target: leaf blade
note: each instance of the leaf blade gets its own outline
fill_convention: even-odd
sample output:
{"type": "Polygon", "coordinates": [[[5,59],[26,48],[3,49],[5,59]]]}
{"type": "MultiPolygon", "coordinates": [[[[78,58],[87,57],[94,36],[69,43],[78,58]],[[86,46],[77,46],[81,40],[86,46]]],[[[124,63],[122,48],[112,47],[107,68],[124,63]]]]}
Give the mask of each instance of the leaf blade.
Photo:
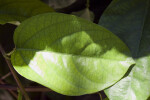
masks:
{"type": "Polygon", "coordinates": [[[30,17],[41,13],[52,12],[53,10],[53,9],[49,7],[45,4],[38,0],[0,0],[0,24],[10,23],[14,23],[14,25],[16,21],[22,22],[24,20],[30,17]]]}
{"type": "Polygon", "coordinates": [[[128,1],[118,0],[114,0],[107,9],[100,20],[99,24],[107,28],[120,37],[128,46],[131,49],[132,55],[136,62],[136,66],[132,69],[131,73],[127,77],[123,79],[115,85],[113,86],[109,89],[105,91],[108,96],[111,100],[121,100],[119,99],[126,100],[139,100],[143,99],[146,100],[148,96],[149,98],[150,92],[149,84],[150,82],[150,78],[146,77],[150,74],[150,68],[149,70],[150,65],[148,62],[150,61],[149,54],[150,56],[150,51],[149,47],[150,43],[149,38],[150,34],[149,33],[150,22],[149,18],[150,14],[149,15],[150,8],[149,4],[150,4],[149,0],[142,1],[138,0],[128,1]],[[138,85],[137,87],[135,86],[138,85]]]}
{"type": "Polygon", "coordinates": [[[130,56],[130,52],[126,45],[117,37],[107,30],[101,27],[88,21],[82,19],[75,16],[63,14],[53,13],[49,13],[45,14],[42,14],[31,18],[26,20],[16,29],[14,37],[14,41],[16,46],[16,52],[12,56],[11,60],[13,64],[15,69],[23,76],[29,79],[39,83],[52,89],[57,92],[67,95],[81,95],[96,92],[105,88],[113,84],[117,81],[124,75],[127,70],[134,62],[130,56]],[[30,74],[28,73],[32,73],[32,77],[30,74]],[[107,73],[111,73],[108,76],[107,73]]]}

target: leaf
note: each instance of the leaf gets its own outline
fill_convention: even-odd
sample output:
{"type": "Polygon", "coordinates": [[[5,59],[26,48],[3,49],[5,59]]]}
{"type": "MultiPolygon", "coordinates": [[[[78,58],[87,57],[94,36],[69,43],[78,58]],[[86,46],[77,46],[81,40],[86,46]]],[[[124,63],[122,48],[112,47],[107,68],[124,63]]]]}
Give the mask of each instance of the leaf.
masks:
{"type": "Polygon", "coordinates": [[[109,31],[98,25],[92,23],[86,20],[76,17],[77,16],[55,13],[46,13],[48,14],[43,14],[30,18],[23,22],[16,30],[14,36],[14,40],[16,47],[16,52],[12,55],[11,60],[14,67],[18,73],[30,80],[34,81],[52,89],[53,90],[62,94],[69,95],[80,95],[92,93],[102,90],[118,81],[126,72],[130,65],[134,64],[134,62],[130,56],[130,52],[126,45],[117,37],[109,31]]]}
{"type": "Polygon", "coordinates": [[[110,88],[105,91],[110,100],[146,100],[150,95],[150,45],[150,1],[148,0],[131,0],[133,1],[127,0],[114,0],[109,6],[104,13],[101,18],[99,24],[105,27],[120,37],[127,45],[131,50],[133,56],[136,61],[136,66],[134,67],[129,75],[110,88]]]}
{"type": "Polygon", "coordinates": [[[21,21],[22,21],[30,17],[41,13],[51,12],[54,10],[47,5],[43,3],[39,0],[0,0],[0,24],[11,23],[17,25],[19,25],[21,21]]]}

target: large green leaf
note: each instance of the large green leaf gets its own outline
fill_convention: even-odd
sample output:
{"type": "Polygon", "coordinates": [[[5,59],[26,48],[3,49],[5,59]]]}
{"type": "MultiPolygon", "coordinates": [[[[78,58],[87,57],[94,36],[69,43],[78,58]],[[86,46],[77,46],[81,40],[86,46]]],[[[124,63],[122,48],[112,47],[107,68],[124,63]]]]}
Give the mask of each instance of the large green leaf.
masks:
{"type": "Polygon", "coordinates": [[[77,16],[55,13],[48,13],[46,14],[42,14],[28,19],[21,24],[16,30],[14,36],[14,41],[16,46],[16,50],[11,59],[13,65],[17,72],[23,76],[31,80],[39,83],[52,89],[57,92],[67,95],[81,95],[96,92],[102,90],[118,81],[126,72],[130,65],[134,64],[134,62],[130,55],[129,49],[127,47],[119,38],[114,35],[109,31],[100,26],[86,20],[76,17],[77,16]]]}
{"type": "Polygon", "coordinates": [[[133,56],[136,61],[136,66],[134,67],[129,75],[120,81],[115,85],[105,91],[110,100],[146,100],[150,94],[150,0],[114,0],[106,10],[103,15],[101,19],[99,24],[105,27],[120,37],[128,46],[131,50],[133,56]]]}
{"type": "Polygon", "coordinates": [[[11,23],[15,24],[19,24],[21,21],[25,20],[25,19],[38,14],[43,13],[49,12],[53,11],[53,9],[49,7],[47,7],[49,6],[43,3],[39,0],[0,0],[0,24],[4,24],[8,22],[11,23]]]}

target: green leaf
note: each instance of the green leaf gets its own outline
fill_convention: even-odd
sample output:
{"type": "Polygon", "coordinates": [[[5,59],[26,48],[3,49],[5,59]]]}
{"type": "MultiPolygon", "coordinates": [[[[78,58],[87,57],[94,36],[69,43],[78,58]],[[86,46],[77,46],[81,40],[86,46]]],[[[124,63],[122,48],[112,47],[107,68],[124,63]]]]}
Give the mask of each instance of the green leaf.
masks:
{"type": "Polygon", "coordinates": [[[133,56],[136,61],[136,66],[134,67],[129,75],[110,88],[105,91],[110,100],[146,100],[150,95],[150,0],[114,0],[106,10],[101,18],[101,19],[99,24],[105,27],[120,37],[127,45],[131,50],[133,56]]]}
{"type": "Polygon", "coordinates": [[[19,25],[21,21],[22,21],[32,16],[42,13],[50,12],[54,10],[53,9],[49,7],[49,6],[43,3],[39,0],[0,0],[0,24],[11,23],[17,25],[19,25]]]}
{"type": "Polygon", "coordinates": [[[134,62],[130,56],[130,52],[126,45],[117,37],[107,30],[100,26],[86,20],[76,17],[77,16],[55,13],[49,13],[43,14],[28,19],[21,24],[16,30],[14,36],[14,40],[16,47],[16,52],[12,55],[11,60],[13,65],[17,72],[26,78],[41,84],[52,89],[53,90],[62,94],[69,95],[81,95],[96,92],[102,90],[118,81],[126,72],[130,65],[134,64],[134,62]]]}

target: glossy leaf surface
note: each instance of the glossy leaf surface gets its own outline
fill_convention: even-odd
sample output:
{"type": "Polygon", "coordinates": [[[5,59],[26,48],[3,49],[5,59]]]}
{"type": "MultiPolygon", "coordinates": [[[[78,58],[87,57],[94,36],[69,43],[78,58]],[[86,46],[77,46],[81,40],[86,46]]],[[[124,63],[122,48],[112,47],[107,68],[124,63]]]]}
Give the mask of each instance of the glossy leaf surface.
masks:
{"type": "Polygon", "coordinates": [[[27,78],[31,80],[39,83],[50,88],[55,91],[67,95],[81,95],[85,94],[92,93],[102,90],[109,86],[113,84],[121,78],[122,78],[130,66],[130,65],[135,64],[133,60],[130,56],[130,52],[126,45],[116,36],[109,31],[102,27],[86,20],[76,17],[77,16],[55,13],[49,13],[45,14],[42,14],[31,18],[26,20],[16,29],[14,37],[14,41],[16,46],[16,52],[12,55],[11,60],[14,67],[18,73],[27,78]]]}
{"type": "Polygon", "coordinates": [[[4,24],[8,22],[14,24],[18,25],[21,21],[25,20],[25,19],[38,14],[43,13],[50,12],[54,10],[47,5],[43,3],[39,0],[0,0],[0,24],[4,24]]]}
{"type": "Polygon", "coordinates": [[[150,0],[114,0],[109,6],[104,13],[101,19],[99,24],[105,27],[120,37],[128,46],[131,49],[132,55],[136,61],[136,64],[129,75],[110,88],[105,91],[110,100],[146,100],[150,95],[150,0]]]}

